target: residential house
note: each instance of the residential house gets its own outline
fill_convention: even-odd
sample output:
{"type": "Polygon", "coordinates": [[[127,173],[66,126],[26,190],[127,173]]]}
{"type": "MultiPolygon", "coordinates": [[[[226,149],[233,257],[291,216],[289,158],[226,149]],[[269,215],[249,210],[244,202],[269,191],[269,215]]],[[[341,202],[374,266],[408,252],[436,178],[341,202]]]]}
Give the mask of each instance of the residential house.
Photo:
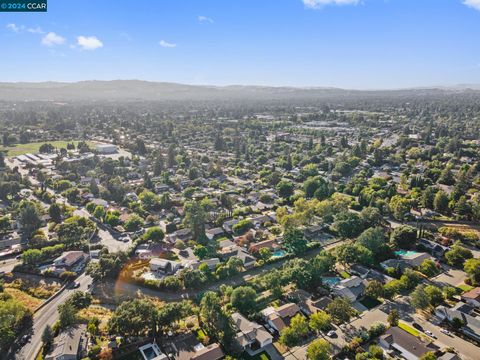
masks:
{"type": "Polygon", "coordinates": [[[266,240],[255,243],[251,243],[249,247],[249,252],[252,253],[258,252],[260,249],[265,248],[269,249],[270,250],[274,250],[279,247],[278,246],[275,239],[270,239],[272,240],[266,240]]]}
{"type": "Polygon", "coordinates": [[[268,307],[262,310],[261,313],[270,327],[274,329],[279,333],[286,327],[288,327],[290,323],[292,317],[299,313],[300,313],[300,308],[297,304],[293,303],[288,303],[283,305],[276,308],[272,307],[268,307]]]}
{"type": "Polygon", "coordinates": [[[237,329],[236,340],[242,349],[244,349],[249,355],[254,356],[262,352],[267,345],[272,344],[273,337],[265,328],[257,323],[250,321],[243,316],[239,313],[234,313],[232,316],[233,322],[237,329]]]}
{"type": "Polygon", "coordinates": [[[247,269],[248,269],[254,266],[256,262],[257,259],[242,249],[239,249],[236,254],[235,256],[241,260],[242,260],[243,266],[247,269]]]}
{"type": "Polygon", "coordinates": [[[161,275],[172,275],[176,273],[180,268],[180,263],[174,261],[158,258],[152,258],[149,263],[150,269],[153,272],[157,273],[161,275]]]}
{"type": "Polygon", "coordinates": [[[368,268],[362,265],[358,264],[352,264],[349,269],[350,273],[358,276],[362,278],[363,279],[372,280],[376,280],[383,283],[387,283],[394,279],[393,278],[382,273],[381,272],[371,268],[368,268]]]}
{"type": "Polygon", "coordinates": [[[353,276],[349,278],[341,280],[340,282],[332,287],[332,293],[338,296],[344,297],[348,299],[353,302],[363,297],[365,290],[367,282],[361,278],[357,276],[353,276]]]}
{"type": "Polygon", "coordinates": [[[438,360],[463,360],[456,354],[451,352],[447,352],[441,356],[436,359],[438,360]]]}
{"type": "Polygon", "coordinates": [[[319,311],[325,311],[328,305],[333,301],[330,297],[326,296],[324,296],[316,300],[308,299],[307,299],[305,303],[305,306],[301,306],[302,311],[307,315],[310,315],[319,311]]]}
{"type": "Polygon", "coordinates": [[[477,308],[480,308],[480,287],[477,287],[461,295],[462,300],[471,305],[477,308]]]}
{"type": "Polygon", "coordinates": [[[216,228],[207,229],[205,232],[206,235],[209,240],[213,240],[214,238],[219,237],[224,235],[224,231],[222,228],[218,227],[216,228]]]}
{"type": "Polygon", "coordinates": [[[220,265],[220,260],[217,258],[213,258],[209,259],[192,261],[187,262],[184,267],[189,268],[194,270],[199,268],[202,264],[206,264],[210,270],[214,271],[216,267],[219,263],[220,265]]]}
{"type": "Polygon", "coordinates": [[[232,219],[232,220],[225,221],[222,226],[222,227],[225,231],[225,232],[229,233],[233,233],[233,226],[239,222],[240,221],[236,219],[232,219]]]}
{"type": "Polygon", "coordinates": [[[380,263],[380,266],[384,269],[392,268],[397,269],[403,272],[406,268],[409,268],[408,264],[403,260],[401,259],[389,259],[380,263]]]}
{"type": "Polygon", "coordinates": [[[388,352],[398,355],[398,356],[407,360],[418,360],[425,354],[429,352],[434,352],[438,350],[436,346],[422,342],[418,337],[412,335],[398,327],[390,327],[379,339],[379,345],[388,352]]]}
{"type": "Polygon", "coordinates": [[[53,262],[56,268],[71,268],[76,265],[79,264],[84,261],[88,258],[88,255],[82,251],[67,251],[69,252],[64,252],[61,256],[57,257],[53,262]]]}
{"type": "Polygon", "coordinates": [[[194,334],[190,333],[178,336],[168,342],[165,347],[172,360],[218,360],[223,359],[225,355],[219,344],[215,343],[206,346],[200,343],[199,342],[194,334]]]}
{"type": "Polygon", "coordinates": [[[86,354],[86,325],[79,325],[67,328],[60,333],[54,340],[52,347],[53,350],[45,357],[45,360],[73,360],[82,359],[86,354]]]}
{"type": "Polygon", "coordinates": [[[455,318],[462,320],[463,324],[460,330],[463,334],[477,341],[480,341],[480,321],[478,318],[474,317],[467,313],[464,307],[448,308],[442,305],[435,308],[435,315],[441,319],[451,321],[455,318]]]}
{"type": "Polygon", "coordinates": [[[419,267],[422,263],[423,261],[427,259],[431,259],[431,258],[430,254],[423,252],[408,251],[404,254],[399,255],[400,259],[404,261],[408,266],[413,267],[419,267]]]}
{"type": "Polygon", "coordinates": [[[149,343],[144,345],[139,348],[139,350],[142,355],[143,359],[148,360],[168,360],[168,357],[163,353],[155,342],[151,343],[149,343]]]}
{"type": "Polygon", "coordinates": [[[441,245],[433,241],[432,241],[425,239],[420,239],[419,242],[418,242],[420,246],[424,248],[431,253],[434,257],[439,258],[443,256],[445,252],[449,250],[449,247],[441,245]]]}

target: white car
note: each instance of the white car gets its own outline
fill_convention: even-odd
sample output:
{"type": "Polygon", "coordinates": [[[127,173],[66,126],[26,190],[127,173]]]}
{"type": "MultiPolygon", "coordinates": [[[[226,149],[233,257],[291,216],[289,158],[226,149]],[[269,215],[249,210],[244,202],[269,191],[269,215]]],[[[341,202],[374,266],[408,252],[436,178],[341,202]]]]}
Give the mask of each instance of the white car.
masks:
{"type": "Polygon", "coordinates": [[[442,328],[440,331],[444,334],[445,334],[449,336],[453,335],[452,334],[451,332],[446,329],[442,328]]]}
{"type": "Polygon", "coordinates": [[[433,338],[437,338],[436,337],[431,331],[427,330],[426,329],[425,334],[433,338]]]}
{"type": "Polygon", "coordinates": [[[327,334],[327,336],[331,337],[335,337],[336,336],[336,332],[334,330],[330,330],[327,334]]]}

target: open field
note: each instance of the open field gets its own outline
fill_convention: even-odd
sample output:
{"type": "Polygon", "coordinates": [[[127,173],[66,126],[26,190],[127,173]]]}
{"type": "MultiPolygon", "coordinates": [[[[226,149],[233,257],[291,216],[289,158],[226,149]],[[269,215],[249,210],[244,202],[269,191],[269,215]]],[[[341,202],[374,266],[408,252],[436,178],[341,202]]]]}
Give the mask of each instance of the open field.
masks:
{"type": "Polygon", "coordinates": [[[32,311],[33,311],[43,303],[43,300],[36,298],[21,290],[14,288],[6,286],[5,288],[5,292],[12,296],[15,299],[26,307],[32,311]]]}
{"type": "MultiPolygon", "coordinates": [[[[66,148],[68,143],[73,143],[77,145],[79,141],[47,141],[45,142],[35,142],[23,144],[17,144],[13,146],[5,147],[0,147],[0,151],[6,151],[8,156],[17,156],[25,154],[30,153],[34,154],[39,152],[39,148],[44,144],[48,143],[59,149],[62,148],[66,148]]],[[[94,144],[91,142],[86,142],[90,147],[94,144]]]]}

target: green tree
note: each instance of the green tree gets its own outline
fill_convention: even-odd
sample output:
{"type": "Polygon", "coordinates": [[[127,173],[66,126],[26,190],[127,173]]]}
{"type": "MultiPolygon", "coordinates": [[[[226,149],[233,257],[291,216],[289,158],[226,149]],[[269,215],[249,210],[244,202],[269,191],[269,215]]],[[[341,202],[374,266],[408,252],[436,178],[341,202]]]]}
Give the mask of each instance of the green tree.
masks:
{"type": "Polygon", "coordinates": [[[47,324],[43,331],[42,336],[42,341],[44,345],[48,348],[51,344],[54,338],[54,335],[51,326],[47,324]]]}
{"type": "Polygon", "coordinates": [[[373,281],[369,281],[367,285],[365,290],[365,294],[370,297],[376,299],[383,297],[384,293],[384,289],[382,283],[376,280],[371,280],[373,281]]]}
{"type": "Polygon", "coordinates": [[[287,251],[288,252],[296,255],[300,255],[306,252],[307,248],[307,242],[302,231],[298,229],[289,228],[285,231],[284,236],[284,246],[287,251]]]}
{"type": "Polygon", "coordinates": [[[278,183],[276,188],[279,195],[281,197],[286,199],[293,195],[294,191],[294,186],[292,182],[285,180],[283,180],[278,183]]]}
{"type": "Polygon", "coordinates": [[[204,240],[205,236],[205,230],[206,214],[204,210],[199,201],[190,201],[185,204],[185,216],[184,221],[185,225],[189,226],[192,231],[192,234],[195,240],[204,240]]]}
{"type": "Polygon", "coordinates": [[[387,246],[383,228],[377,227],[375,228],[370,228],[366,230],[357,238],[356,242],[360,244],[372,252],[375,257],[378,257],[385,253],[387,246]]]}
{"type": "Polygon", "coordinates": [[[19,220],[21,225],[27,235],[30,235],[41,227],[41,214],[36,204],[32,202],[28,201],[23,201],[20,203],[19,220]]]}
{"type": "Polygon", "coordinates": [[[312,341],[308,347],[307,350],[307,359],[310,360],[329,360],[331,355],[331,346],[326,340],[322,339],[315,339],[317,340],[312,341]]]}
{"type": "Polygon", "coordinates": [[[428,298],[430,304],[435,307],[439,305],[443,302],[444,298],[444,296],[442,291],[439,287],[432,285],[426,285],[424,289],[425,293],[427,294],[428,298]]]}
{"type": "Polygon", "coordinates": [[[49,208],[49,215],[54,222],[56,223],[60,223],[62,218],[62,212],[61,208],[58,203],[53,203],[49,208]]]}
{"type": "Polygon", "coordinates": [[[447,194],[443,191],[439,190],[436,194],[434,198],[434,210],[440,213],[444,213],[448,212],[448,206],[449,200],[447,194]]]}
{"type": "Polygon", "coordinates": [[[200,304],[200,318],[202,323],[205,327],[209,335],[216,339],[228,350],[234,346],[234,337],[236,332],[234,330],[231,318],[222,310],[220,300],[215,292],[207,291],[202,297],[200,304]]]}
{"type": "Polygon", "coordinates": [[[335,220],[332,225],[332,229],[337,232],[340,237],[344,238],[352,238],[358,236],[362,232],[363,228],[363,224],[359,216],[355,213],[345,211],[335,216],[335,220]]]}
{"type": "Polygon", "coordinates": [[[321,331],[327,331],[331,329],[332,320],[330,315],[323,311],[318,311],[310,316],[309,325],[310,329],[315,332],[318,333],[321,331]]]}
{"type": "Polygon", "coordinates": [[[470,258],[472,259],[467,259],[464,264],[464,270],[472,281],[472,283],[476,284],[480,283],[480,259],[476,258],[470,258]]]}
{"type": "Polygon", "coordinates": [[[136,299],[122,302],[117,308],[108,322],[108,329],[111,334],[115,334],[131,336],[139,336],[146,333],[151,330],[155,330],[156,328],[157,310],[154,304],[147,300],[141,299],[136,299]]]}
{"type": "Polygon", "coordinates": [[[398,310],[394,309],[390,311],[388,315],[387,320],[391,327],[393,327],[398,326],[399,320],[400,319],[399,315],[398,310]]]}
{"type": "Polygon", "coordinates": [[[76,312],[75,308],[71,303],[67,302],[58,307],[60,328],[64,329],[76,323],[77,319],[76,312]]]}
{"type": "Polygon", "coordinates": [[[331,302],[327,306],[326,310],[331,316],[334,321],[338,323],[348,322],[352,316],[356,316],[357,312],[351,305],[350,301],[346,298],[341,297],[337,297],[331,302]]]}
{"type": "Polygon", "coordinates": [[[419,360],[437,360],[437,357],[434,352],[430,351],[431,352],[428,352],[421,356],[419,360]]]}
{"type": "Polygon", "coordinates": [[[243,234],[254,226],[252,222],[251,221],[247,219],[242,219],[244,220],[240,220],[237,224],[233,225],[232,229],[233,231],[236,235],[239,235],[243,234]]]}
{"type": "Polygon", "coordinates": [[[413,247],[417,239],[417,232],[415,228],[406,225],[402,225],[394,229],[391,234],[390,239],[391,243],[396,247],[404,249],[409,249],[413,247]]]}
{"type": "Polygon", "coordinates": [[[163,231],[160,227],[156,226],[147,229],[144,235],[143,234],[143,239],[146,241],[152,241],[157,243],[162,241],[165,235],[163,231]]]}
{"type": "Polygon", "coordinates": [[[104,207],[100,205],[99,205],[97,206],[96,206],[94,211],[93,212],[93,216],[98,219],[101,220],[105,217],[106,212],[104,207]]]}
{"type": "Polygon", "coordinates": [[[430,259],[425,259],[422,263],[418,269],[420,272],[429,277],[431,277],[437,274],[439,270],[438,269],[434,261],[430,259]]]}
{"type": "Polygon", "coordinates": [[[343,244],[339,245],[335,250],[336,257],[339,262],[345,265],[349,265],[357,263],[360,263],[365,265],[369,265],[373,264],[373,257],[372,252],[360,244],[355,242],[355,243],[350,242],[343,244]]]}
{"type": "Polygon", "coordinates": [[[232,306],[242,313],[247,314],[251,314],[255,312],[257,305],[256,301],[257,295],[256,291],[250,286],[239,286],[232,291],[231,296],[231,302],[232,306]]]}
{"type": "Polygon", "coordinates": [[[394,195],[391,199],[389,203],[389,207],[391,212],[395,219],[402,221],[405,217],[406,214],[409,213],[412,206],[410,200],[407,199],[399,195],[394,195]]]}
{"type": "Polygon", "coordinates": [[[427,308],[430,304],[429,296],[428,295],[425,290],[425,287],[422,285],[418,285],[415,289],[410,295],[411,303],[414,308],[423,310],[427,308]]]}
{"type": "Polygon", "coordinates": [[[143,220],[140,216],[136,214],[133,214],[128,217],[124,224],[125,229],[130,232],[138,231],[144,225],[144,221],[143,220]]]}
{"type": "Polygon", "coordinates": [[[462,244],[460,241],[456,241],[451,247],[451,249],[445,253],[445,257],[449,265],[458,267],[462,265],[466,260],[473,258],[473,256],[472,252],[468,249],[462,246],[462,244]]]}

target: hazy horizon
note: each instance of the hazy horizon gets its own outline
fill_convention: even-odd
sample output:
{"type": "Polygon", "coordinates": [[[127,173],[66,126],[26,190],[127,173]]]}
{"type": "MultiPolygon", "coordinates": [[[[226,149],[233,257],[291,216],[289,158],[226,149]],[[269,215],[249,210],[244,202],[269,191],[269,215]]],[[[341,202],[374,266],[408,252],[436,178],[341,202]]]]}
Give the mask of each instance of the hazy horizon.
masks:
{"type": "Polygon", "coordinates": [[[480,84],[480,48],[475,46],[480,28],[480,0],[402,0],[288,0],[280,2],[272,0],[256,1],[251,0],[223,2],[219,0],[171,2],[137,1],[135,9],[111,5],[118,2],[88,0],[77,2],[49,0],[48,12],[35,14],[3,13],[0,23],[0,42],[2,49],[0,82],[35,82],[50,81],[73,82],[85,80],[141,79],[156,82],[222,86],[233,84],[284,87],[328,87],[365,90],[456,86],[460,84],[480,84]]]}

